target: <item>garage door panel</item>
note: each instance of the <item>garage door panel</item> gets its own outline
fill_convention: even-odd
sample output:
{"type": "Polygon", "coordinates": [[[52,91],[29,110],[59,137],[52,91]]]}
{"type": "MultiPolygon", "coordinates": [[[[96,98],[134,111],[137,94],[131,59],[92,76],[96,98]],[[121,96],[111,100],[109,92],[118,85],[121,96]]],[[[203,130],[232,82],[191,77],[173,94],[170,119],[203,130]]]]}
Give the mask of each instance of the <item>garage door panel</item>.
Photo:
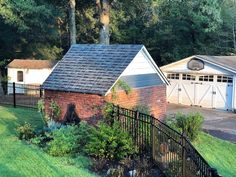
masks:
{"type": "Polygon", "coordinates": [[[185,83],[180,85],[182,86],[181,90],[181,103],[185,105],[194,105],[194,93],[195,91],[194,84],[188,83],[190,84],[185,83]]]}
{"type": "Polygon", "coordinates": [[[223,84],[215,86],[215,108],[225,110],[231,110],[232,108],[232,104],[231,106],[232,100],[232,85],[230,84],[223,84]]]}
{"type": "Polygon", "coordinates": [[[167,88],[167,101],[171,103],[175,103],[178,104],[179,102],[179,84],[174,82],[171,82],[171,86],[170,84],[167,88]]]}
{"type": "Polygon", "coordinates": [[[207,108],[213,108],[225,110],[232,110],[232,103],[233,81],[232,76],[220,75],[207,75],[201,74],[203,75],[185,74],[171,74],[169,78],[171,82],[171,85],[167,87],[167,98],[168,102],[186,105],[192,105],[199,106],[207,108]]]}
{"type": "Polygon", "coordinates": [[[196,84],[195,104],[198,106],[209,108],[213,108],[213,86],[211,85],[203,84],[199,85],[201,84],[196,84]]]}

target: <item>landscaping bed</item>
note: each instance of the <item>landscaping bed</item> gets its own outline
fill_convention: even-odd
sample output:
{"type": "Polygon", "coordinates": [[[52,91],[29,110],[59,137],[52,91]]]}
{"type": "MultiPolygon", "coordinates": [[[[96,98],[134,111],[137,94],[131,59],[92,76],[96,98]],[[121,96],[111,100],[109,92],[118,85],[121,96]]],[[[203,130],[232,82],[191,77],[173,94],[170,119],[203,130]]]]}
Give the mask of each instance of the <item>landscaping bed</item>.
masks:
{"type": "Polygon", "coordinates": [[[20,141],[16,136],[16,127],[21,124],[25,122],[29,122],[37,128],[35,129],[40,129],[43,127],[43,123],[40,117],[40,114],[35,110],[24,108],[18,108],[6,107],[0,106],[0,135],[1,139],[0,144],[1,149],[0,154],[0,176],[3,177],[20,176],[33,176],[37,177],[48,176],[70,176],[93,177],[98,176],[88,170],[91,163],[89,158],[79,155],[75,158],[67,157],[53,157],[44,152],[36,146],[28,144],[24,141],[20,141]]]}

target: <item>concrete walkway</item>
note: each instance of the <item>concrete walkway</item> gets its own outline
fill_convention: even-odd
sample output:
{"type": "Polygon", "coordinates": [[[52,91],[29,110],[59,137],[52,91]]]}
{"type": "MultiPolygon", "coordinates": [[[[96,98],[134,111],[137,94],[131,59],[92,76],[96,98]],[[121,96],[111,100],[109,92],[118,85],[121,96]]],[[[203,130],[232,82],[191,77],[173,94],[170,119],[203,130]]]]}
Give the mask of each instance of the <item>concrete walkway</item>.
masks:
{"type": "Polygon", "coordinates": [[[185,114],[193,112],[198,112],[202,114],[204,118],[203,129],[210,134],[216,137],[236,143],[236,114],[231,112],[229,112],[213,109],[208,109],[204,108],[187,106],[172,104],[168,104],[167,110],[167,114],[169,115],[174,114],[178,112],[185,113],[185,114]]]}

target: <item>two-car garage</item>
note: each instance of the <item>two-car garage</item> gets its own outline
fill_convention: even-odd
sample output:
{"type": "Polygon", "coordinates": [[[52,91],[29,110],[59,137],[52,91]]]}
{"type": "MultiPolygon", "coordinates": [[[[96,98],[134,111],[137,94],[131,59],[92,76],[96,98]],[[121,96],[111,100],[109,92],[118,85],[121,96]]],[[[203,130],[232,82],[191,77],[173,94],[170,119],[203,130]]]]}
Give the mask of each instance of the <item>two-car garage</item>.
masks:
{"type": "Polygon", "coordinates": [[[236,74],[236,56],[229,57],[219,56],[193,56],[165,66],[161,68],[171,84],[167,88],[167,101],[171,103],[181,104],[185,105],[198,106],[209,108],[221,109],[229,111],[234,111],[235,107],[234,78],[236,74]]]}

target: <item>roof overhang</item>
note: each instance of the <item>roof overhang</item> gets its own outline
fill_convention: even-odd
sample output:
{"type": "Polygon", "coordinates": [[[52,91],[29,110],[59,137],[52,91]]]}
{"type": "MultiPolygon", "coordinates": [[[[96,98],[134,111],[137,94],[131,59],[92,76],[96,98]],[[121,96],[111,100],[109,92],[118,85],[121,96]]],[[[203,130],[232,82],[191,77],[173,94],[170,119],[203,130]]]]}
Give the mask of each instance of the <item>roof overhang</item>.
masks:
{"type": "Polygon", "coordinates": [[[235,74],[236,74],[236,70],[234,70],[230,68],[228,68],[228,67],[214,62],[207,60],[203,57],[196,55],[192,56],[191,56],[175,62],[171,63],[161,67],[161,70],[164,71],[169,67],[173,66],[180,63],[185,62],[194,58],[199,59],[205,62],[213,65],[224,69],[235,74]]]}

